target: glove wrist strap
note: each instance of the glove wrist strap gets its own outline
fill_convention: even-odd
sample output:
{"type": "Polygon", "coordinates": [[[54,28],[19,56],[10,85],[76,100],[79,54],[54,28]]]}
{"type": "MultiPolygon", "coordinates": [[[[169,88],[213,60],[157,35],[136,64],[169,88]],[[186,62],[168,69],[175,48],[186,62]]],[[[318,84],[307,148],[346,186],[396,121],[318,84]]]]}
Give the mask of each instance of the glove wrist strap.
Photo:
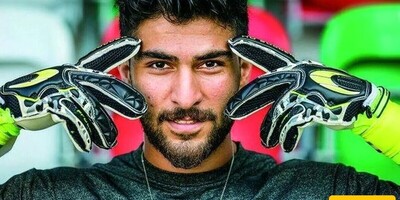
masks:
{"type": "Polygon", "coordinates": [[[385,108],[387,103],[389,100],[390,92],[386,89],[382,87],[377,87],[374,85],[372,85],[372,91],[370,96],[366,101],[366,103],[371,96],[373,96],[373,99],[368,103],[366,113],[365,113],[369,119],[370,118],[374,117],[379,118],[385,108]]]}

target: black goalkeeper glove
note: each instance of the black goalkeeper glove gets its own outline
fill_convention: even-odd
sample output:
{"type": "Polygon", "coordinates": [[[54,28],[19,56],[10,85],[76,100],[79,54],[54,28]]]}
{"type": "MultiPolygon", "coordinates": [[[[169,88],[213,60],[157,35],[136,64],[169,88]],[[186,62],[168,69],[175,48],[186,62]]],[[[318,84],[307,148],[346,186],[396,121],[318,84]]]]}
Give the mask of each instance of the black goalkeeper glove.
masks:
{"type": "Polygon", "coordinates": [[[140,40],[124,37],[99,47],[82,58],[74,65],[67,64],[41,70],[16,79],[7,83],[0,88],[0,119],[0,142],[5,143],[9,137],[18,135],[19,131],[9,125],[13,124],[27,130],[40,130],[62,122],[75,146],[79,151],[89,151],[94,143],[100,148],[109,149],[116,144],[117,129],[104,107],[108,108],[128,118],[139,118],[147,111],[147,105],[144,98],[138,91],[127,84],[105,73],[134,56],[140,50],[140,40]]]}
{"type": "Polygon", "coordinates": [[[264,42],[242,35],[229,41],[230,48],[236,55],[269,73],[262,75],[245,86],[233,96],[227,106],[225,112],[231,119],[241,119],[272,103],[272,105],[261,126],[261,136],[264,147],[273,147],[280,143],[284,151],[289,152],[295,148],[300,138],[303,128],[315,122],[336,129],[352,128],[359,114],[365,115],[369,118],[379,117],[384,109],[389,98],[389,93],[386,89],[376,86],[365,80],[360,79],[340,70],[326,67],[318,63],[310,61],[298,61],[291,55],[279,49],[264,42]]]}

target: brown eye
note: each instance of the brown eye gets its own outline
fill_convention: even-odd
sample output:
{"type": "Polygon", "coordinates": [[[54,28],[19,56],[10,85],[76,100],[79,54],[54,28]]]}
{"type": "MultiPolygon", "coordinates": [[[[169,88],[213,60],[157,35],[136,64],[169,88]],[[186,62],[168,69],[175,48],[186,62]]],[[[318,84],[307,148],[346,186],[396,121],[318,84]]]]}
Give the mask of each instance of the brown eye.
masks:
{"type": "Polygon", "coordinates": [[[213,68],[218,66],[218,63],[211,61],[209,61],[205,63],[205,66],[208,68],[213,68]]]}
{"type": "Polygon", "coordinates": [[[166,68],[167,64],[163,62],[157,62],[155,63],[154,63],[150,66],[157,69],[162,69],[166,68]]]}

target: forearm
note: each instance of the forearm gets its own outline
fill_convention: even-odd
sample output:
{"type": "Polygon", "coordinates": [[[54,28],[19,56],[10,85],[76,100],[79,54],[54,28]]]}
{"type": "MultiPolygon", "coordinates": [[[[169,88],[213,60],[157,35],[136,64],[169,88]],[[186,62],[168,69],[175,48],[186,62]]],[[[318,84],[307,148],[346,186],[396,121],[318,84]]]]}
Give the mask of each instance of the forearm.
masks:
{"type": "Polygon", "coordinates": [[[0,156],[4,155],[6,153],[10,150],[14,143],[17,135],[19,134],[20,130],[15,124],[13,119],[11,116],[10,110],[8,108],[2,109],[4,108],[0,107],[0,156]]]}
{"type": "Polygon", "coordinates": [[[400,120],[399,113],[400,115],[400,105],[390,101],[388,101],[385,109],[382,113],[378,118],[372,117],[374,118],[368,119],[363,115],[359,115],[360,119],[357,120],[354,125],[353,132],[361,136],[369,143],[375,148],[382,153],[390,158],[398,164],[400,164],[400,132],[399,128],[400,120]]]}

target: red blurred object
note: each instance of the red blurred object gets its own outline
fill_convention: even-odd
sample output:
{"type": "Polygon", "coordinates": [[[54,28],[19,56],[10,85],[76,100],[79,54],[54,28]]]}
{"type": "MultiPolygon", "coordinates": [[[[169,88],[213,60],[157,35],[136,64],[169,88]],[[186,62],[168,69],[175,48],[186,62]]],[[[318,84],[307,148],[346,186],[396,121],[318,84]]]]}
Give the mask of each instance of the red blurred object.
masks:
{"type": "Polygon", "coordinates": [[[327,11],[336,12],[349,7],[364,5],[365,4],[380,3],[395,2],[399,0],[302,0],[302,5],[306,7],[310,7],[319,8],[327,11]]]}
{"type": "Polygon", "coordinates": [[[398,0],[301,0],[301,16],[300,16],[303,21],[309,21],[313,22],[318,21],[324,22],[330,18],[333,14],[345,9],[352,7],[359,6],[367,4],[379,3],[398,2],[398,0]]]}
{"type": "Polygon", "coordinates": [[[284,50],[290,53],[291,49],[291,43],[288,34],[283,25],[278,19],[267,11],[259,7],[249,6],[248,10],[249,22],[249,35],[263,40],[284,50]]]}
{"type": "MultiPolygon", "coordinates": [[[[260,8],[250,6],[248,9],[249,15],[249,35],[268,42],[286,51],[291,52],[291,47],[289,37],[282,23],[275,17],[266,11],[260,8]]],[[[231,131],[233,140],[240,141],[244,148],[250,150],[271,155],[273,157],[279,162],[283,159],[280,158],[281,150],[279,147],[271,149],[268,149],[262,146],[259,134],[260,126],[263,119],[269,108],[269,106],[240,121],[236,121],[231,131]]],[[[113,118],[117,126],[119,133],[118,138],[117,136],[118,143],[111,151],[113,156],[119,155],[128,152],[137,148],[143,140],[143,130],[139,120],[128,120],[118,115],[114,115],[113,118]]],[[[108,27],[105,32],[103,39],[103,43],[114,39],[119,38],[119,26],[118,19],[115,19],[108,27]]],[[[253,67],[250,79],[252,80],[256,77],[264,73],[264,72],[256,67],[253,67]]],[[[115,76],[120,77],[117,69],[110,72],[115,76]]]]}

